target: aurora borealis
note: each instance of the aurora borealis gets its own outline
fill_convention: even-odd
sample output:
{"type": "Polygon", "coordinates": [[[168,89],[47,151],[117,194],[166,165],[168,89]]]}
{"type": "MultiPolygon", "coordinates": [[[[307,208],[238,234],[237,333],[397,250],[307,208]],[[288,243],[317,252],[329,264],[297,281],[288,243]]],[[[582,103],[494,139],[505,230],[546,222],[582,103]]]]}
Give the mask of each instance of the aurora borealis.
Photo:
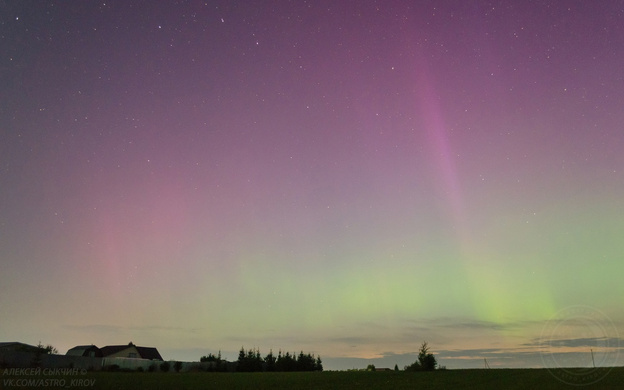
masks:
{"type": "Polygon", "coordinates": [[[422,341],[427,341],[443,366],[481,368],[486,357],[491,367],[542,367],[555,352],[557,364],[587,366],[590,347],[605,366],[621,364],[624,284],[624,3],[620,1],[191,1],[158,2],[132,1],[6,1],[0,4],[0,340],[53,344],[63,353],[74,345],[134,343],[158,348],[165,359],[192,360],[219,350],[233,360],[240,346],[321,354],[327,369],[365,367],[364,358],[389,367],[411,363],[422,341]]]}

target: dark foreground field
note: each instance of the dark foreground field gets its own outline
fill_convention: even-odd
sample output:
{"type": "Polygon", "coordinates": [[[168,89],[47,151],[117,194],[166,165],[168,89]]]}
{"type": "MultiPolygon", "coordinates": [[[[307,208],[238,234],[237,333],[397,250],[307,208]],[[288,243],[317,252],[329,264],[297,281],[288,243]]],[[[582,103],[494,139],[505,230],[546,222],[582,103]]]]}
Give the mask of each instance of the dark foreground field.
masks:
{"type": "Polygon", "coordinates": [[[33,387],[91,389],[337,389],[523,389],[624,389],[624,367],[611,369],[571,369],[551,371],[543,369],[452,370],[429,372],[309,372],[287,373],[157,373],[89,372],[84,375],[61,377],[28,377],[2,376],[1,388],[29,388],[28,382],[16,382],[12,380],[37,379],[35,380],[60,379],[64,382],[30,382],[33,387]]]}

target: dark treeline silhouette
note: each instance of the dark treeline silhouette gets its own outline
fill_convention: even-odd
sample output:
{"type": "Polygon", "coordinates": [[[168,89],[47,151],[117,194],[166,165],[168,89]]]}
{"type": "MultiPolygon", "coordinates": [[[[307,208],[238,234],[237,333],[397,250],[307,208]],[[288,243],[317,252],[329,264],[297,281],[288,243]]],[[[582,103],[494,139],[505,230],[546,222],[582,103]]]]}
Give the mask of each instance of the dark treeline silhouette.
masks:
{"type": "Polygon", "coordinates": [[[239,352],[236,370],[242,372],[275,371],[279,372],[286,371],[323,371],[321,358],[310,354],[304,354],[302,350],[298,356],[289,352],[284,353],[280,350],[276,358],[272,350],[263,359],[260,353],[259,349],[250,349],[246,351],[243,346],[239,352]]]}
{"type": "Polygon", "coordinates": [[[222,372],[231,371],[234,364],[234,371],[241,372],[275,372],[298,371],[323,371],[322,361],[320,356],[316,357],[311,354],[304,354],[302,350],[298,355],[287,352],[284,355],[280,349],[276,357],[272,350],[263,358],[260,353],[259,348],[246,350],[242,346],[238,358],[236,362],[229,362],[221,358],[221,351],[218,355],[210,354],[200,358],[200,362],[206,362],[211,363],[208,367],[208,371],[218,371],[222,372]]]}
{"type": "Polygon", "coordinates": [[[219,372],[223,372],[232,371],[233,363],[226,361],[228,360],[222,359],[221,352],[220,350],[216,356],[211,353],[207,355],[200,358],[200,362],[204,362],[209,363],[208,366],[207,371],[219,372]]]}

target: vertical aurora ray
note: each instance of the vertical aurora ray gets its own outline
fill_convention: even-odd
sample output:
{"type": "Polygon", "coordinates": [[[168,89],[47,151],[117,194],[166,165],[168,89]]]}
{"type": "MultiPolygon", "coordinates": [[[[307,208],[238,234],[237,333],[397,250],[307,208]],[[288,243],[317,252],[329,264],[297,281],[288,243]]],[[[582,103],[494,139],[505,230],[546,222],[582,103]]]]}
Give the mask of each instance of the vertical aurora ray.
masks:
{"type": "MultiPolygon", "coordinates": [[[[467,212],[462,187],[462,179],[458,170],[456,159],[459,155],[444,120],[445,111],[441,104],[442,98],[441,94],[436,92],[436,77],[424,61],[420,61],[415,68],[414,78],[419,91],[416,106],[422,116],[432,157],[440,179],[438,191],[449,210],[447,216],[452,225],[458,250],[456,264],[460,266],[468,283],[468,293],[471,298],[473,312],[481,320],[501,324],[526,319],[543,320],[548,318],[555,312],[555,306],[545,278],[541,276],[521,277],[523,265],[530,261],[520,255],[500,253],[489,248],[492,243],[487,241],[487,237],[480,237],[478,229],[471,219],[472,215],[467,212]]],[[[454,133],[456,139],[461,137],[454,133]]]]}

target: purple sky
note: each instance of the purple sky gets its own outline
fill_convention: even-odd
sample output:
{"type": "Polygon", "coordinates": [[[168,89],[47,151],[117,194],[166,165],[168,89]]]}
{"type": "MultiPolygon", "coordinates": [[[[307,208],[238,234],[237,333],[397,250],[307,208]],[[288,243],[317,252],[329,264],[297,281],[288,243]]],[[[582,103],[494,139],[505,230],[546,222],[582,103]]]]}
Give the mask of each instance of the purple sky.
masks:
{"type": "Polygon", "coordinates": [[[590,347],[604,365],[617,365],[624,319],[622,308],[624,261],[624,5],[621,1],[196,1],[154,2],[133,0],[96,2],[6,1],[0,4],[0,333],[2,340],[54,344],[61,352],[80,344],[110,345],[128,343],[158,347],[165,359],[192,360],[221,349],[232,360],[240,347],[311,352],[323,356],[327,368],[411,363],[423,339],[446,367],[481,367],[486,357],[491,367],[536,367],[552,365],[587,365],[590,347]]]}

